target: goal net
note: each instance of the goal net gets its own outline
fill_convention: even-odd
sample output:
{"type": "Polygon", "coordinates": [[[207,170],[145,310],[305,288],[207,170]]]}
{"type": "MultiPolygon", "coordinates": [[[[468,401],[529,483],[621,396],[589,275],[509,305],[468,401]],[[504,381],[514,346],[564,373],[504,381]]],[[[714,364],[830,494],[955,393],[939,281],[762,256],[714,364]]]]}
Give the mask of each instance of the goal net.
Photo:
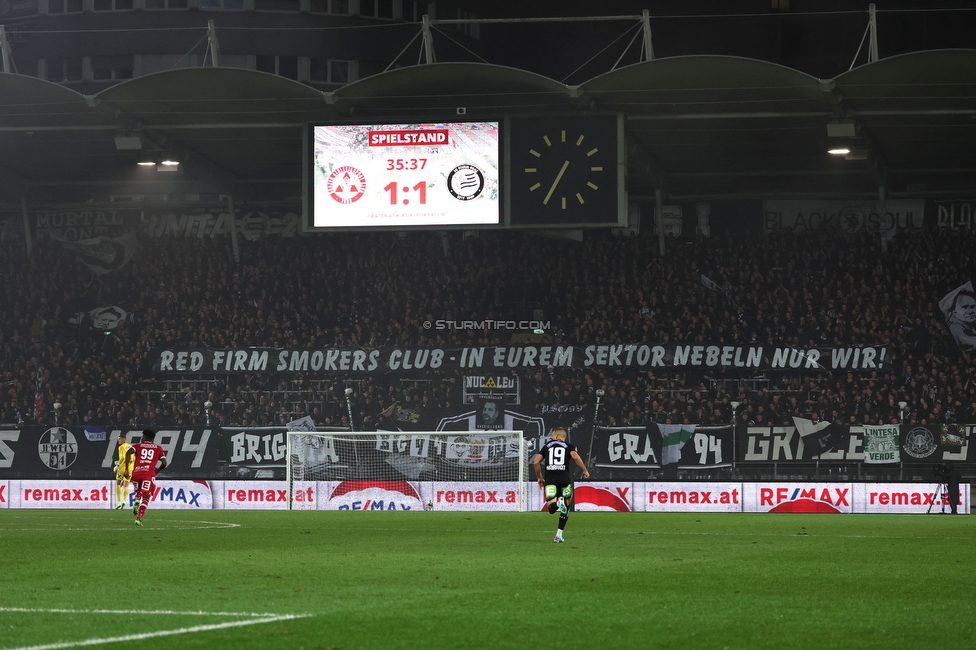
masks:
{"type": "Polygon", "coordinates": [[[448,510],[525,511],[526,444],[522,431],[439,431],[430,432],[287,432],[286,475],[289,509],[396,510],[448,510]]]}

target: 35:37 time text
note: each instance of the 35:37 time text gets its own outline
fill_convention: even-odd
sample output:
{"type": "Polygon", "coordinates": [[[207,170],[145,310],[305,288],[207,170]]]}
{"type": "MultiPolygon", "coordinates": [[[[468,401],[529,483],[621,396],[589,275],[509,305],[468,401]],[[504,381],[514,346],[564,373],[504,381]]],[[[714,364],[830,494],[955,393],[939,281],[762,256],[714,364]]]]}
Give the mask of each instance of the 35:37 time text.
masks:
{"type": "Polygon", "coordinates": [[[386,169],[391,171],[394,170],[421,170],[425,168],[427,161],[425,158],[412,158],[408,159],[387,159],[386,164],[386,169]]]}

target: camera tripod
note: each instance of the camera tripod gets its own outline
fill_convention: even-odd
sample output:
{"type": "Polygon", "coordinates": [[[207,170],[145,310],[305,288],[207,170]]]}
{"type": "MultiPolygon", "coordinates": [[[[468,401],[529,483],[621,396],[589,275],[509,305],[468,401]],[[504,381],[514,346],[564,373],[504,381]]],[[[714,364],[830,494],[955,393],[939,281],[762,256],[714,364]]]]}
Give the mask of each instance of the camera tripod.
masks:
{"type": "Polygon", "coordinates": [[[927,511],[926,514],[930,514],[937,501],[940,501],[941,513],[945,515],[946,509],[946,505],[948,498],[949,492],[947,484],[944,482],[940,482],[937,486],[927,511]],[[945,498],[940,499],[940,496],[944,496],[945,498]]]}

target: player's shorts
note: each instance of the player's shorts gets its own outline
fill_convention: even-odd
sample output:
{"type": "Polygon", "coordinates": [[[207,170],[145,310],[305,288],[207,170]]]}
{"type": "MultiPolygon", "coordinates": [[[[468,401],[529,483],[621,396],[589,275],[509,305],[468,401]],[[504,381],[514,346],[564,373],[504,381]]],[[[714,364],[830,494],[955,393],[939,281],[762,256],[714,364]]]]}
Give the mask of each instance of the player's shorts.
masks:
{"type": "Polygon", "coordinates": [[[553,484],[547,483],[544,487],[544,496],[547,501],[560,496],[567,500],[572,498],[573,492],[573,484],[551,483],[553,484]]]}
{"type": "Polygon", "coordinates": [[[155,476],[138,475],[140,476],[133,476],[131,480],[135,493],[144,494],[149,494],[151,498],[155,491],[155,476]]]}

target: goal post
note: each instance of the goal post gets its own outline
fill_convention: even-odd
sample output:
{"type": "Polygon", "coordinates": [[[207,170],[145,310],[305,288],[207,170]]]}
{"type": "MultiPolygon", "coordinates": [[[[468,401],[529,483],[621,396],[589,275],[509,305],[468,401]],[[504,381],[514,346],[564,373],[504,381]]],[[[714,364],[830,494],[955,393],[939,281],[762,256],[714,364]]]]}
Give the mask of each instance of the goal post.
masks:
{"type": "Polygon", "coordinates": [[[526,511],[527,444],[522,431],[493,431],[354,432],[287,432],[286,457],[286,478],[289,509],[520,511],[526,511]]]}

